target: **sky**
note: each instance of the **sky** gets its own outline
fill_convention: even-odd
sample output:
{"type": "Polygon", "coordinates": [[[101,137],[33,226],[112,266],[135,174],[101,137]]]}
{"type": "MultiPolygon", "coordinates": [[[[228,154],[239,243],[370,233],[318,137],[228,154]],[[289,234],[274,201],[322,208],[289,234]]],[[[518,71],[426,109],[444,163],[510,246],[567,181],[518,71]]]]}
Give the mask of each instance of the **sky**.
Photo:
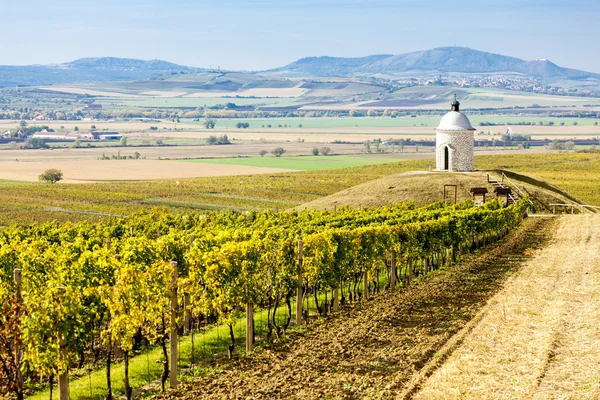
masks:
{"type": "Polygon", "coordinates": [[[600,30],[600,0],[492,0],[307,0],[303,1],[291,0],[145,0],[0,0],[3,21],[0,42],[0,65],[19,65],[61,63],[81,58],[106,56],[164,60],[184,65],[239,70],[261,70],[278,67],[307,56],[327,56],[355,57],[376,54],[396,54],[454,45],[531,60],[544,57],[561,66],[600,73],[600,52],[596,49],[600,30]]]}

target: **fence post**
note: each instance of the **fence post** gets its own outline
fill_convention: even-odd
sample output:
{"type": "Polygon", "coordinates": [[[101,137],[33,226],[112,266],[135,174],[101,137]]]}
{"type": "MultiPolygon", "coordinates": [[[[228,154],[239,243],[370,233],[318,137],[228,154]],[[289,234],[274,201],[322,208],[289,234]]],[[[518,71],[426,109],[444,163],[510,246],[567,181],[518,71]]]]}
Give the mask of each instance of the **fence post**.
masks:
{"type": "MultiPolygon", "coordinates": [[[[16,383],[19,391],[22,393],[23,389],[23,382],[22,375],[20,369],[21,363],[23,356],[21,347],[15,343],[14,354],[15,359],[16,375],[16,383]]],[[[16,288],[15,292],[17,303],[20,308],[22,304],[22,270],[17,268],[18,269],[14,269],[14,279],[16,288]]]]}
{"type": "MultiPolygon", "coordinates": [[[[69,390],[68,373],[68,369],[59,374],[58,380],[59,392],[59,400],[69,400],[69,390]]],[[[63,356],[64,348],[66,345],[66,340],[64,335],[59,332],[60,338],[60,349],[61,357],[63,356]]],[[[66,291],[64,287],[58,287],[58,295],[62,298],[66,291]]]]}
{"type": "Polygon", "coordinates": [[[303,252],[303,241],[299,239],[298,244],[298,270],[297,285],[296,308],[296,325],[302,325],[303,303],[303,278],[302,274],[303,252]]]}
{"type": "Polygon", "coordinates": [[[248,353],[252,351],[253,342],[254,334],[254,322],[253,318],[254,310],[253,304],[250,300],[246,306],[246,352],[248,353]]]}
{"type": "Polygon", "coordinates": [[[178,354],[177,341],[178,337],[176,320],[177,314],[177,289],[178,267],[178,263],[172,260],[171,265],[173,269],[172,273],[171,288],[171,305],[170,328],[170,362],[171,366],[170,371],[170,389],[176,389],[178,385],[177,374],[177,364],[178,354]]]}

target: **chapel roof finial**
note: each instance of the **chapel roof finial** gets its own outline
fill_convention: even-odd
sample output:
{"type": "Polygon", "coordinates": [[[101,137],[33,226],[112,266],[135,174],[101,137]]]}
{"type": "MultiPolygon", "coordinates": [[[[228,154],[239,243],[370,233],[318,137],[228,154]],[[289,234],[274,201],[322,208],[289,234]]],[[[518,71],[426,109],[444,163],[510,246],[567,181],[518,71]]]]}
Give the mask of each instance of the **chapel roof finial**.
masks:
{"type": "Polygon", "coordinates": [[[457,97],[455,93],[454,96],[454,100],[451,104],[451,110],[454,111],[459,112],[459,108],[460,104],[457,100],[457,97]]]}

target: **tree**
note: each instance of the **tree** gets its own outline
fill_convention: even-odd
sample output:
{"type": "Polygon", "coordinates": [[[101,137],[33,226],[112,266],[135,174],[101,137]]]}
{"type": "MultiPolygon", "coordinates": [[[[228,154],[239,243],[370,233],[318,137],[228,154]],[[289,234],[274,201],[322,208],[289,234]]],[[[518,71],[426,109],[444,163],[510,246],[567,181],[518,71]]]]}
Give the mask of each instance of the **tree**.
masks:
{"type": "Polygon", "coordinates": [[[47,169],[43,174],[39,175],[39,180],[43,182],[47,182],[48,183],[53,184],[63,179],[63,174],[60,170],[56,169],[47,169]]]}
{"type": "Polygon", "coordinates": [[[324,146],[326,147],[321,147],[320,149],[320,153],[326,156],[331,153],[331,148],[324,146]]]}
{"type": "Polygon", "coordinates": [[[260,151],[259,154],[262,158],[263,157],[268,153],[266,149],[265,151],[264,149],[260,151]]]}
{"type": "Polygon", "coordinates": [[[122,136],[119,143],[121,144],[119,145],[125,147],[128,145],[127,142],[127,137],[123,136],[123,138],[122,136]]]}
{"type": "Polygon", "coordinates": [[[23,128],[27,127],[27,122],[25,120],[21,120],[19,124],[20,127],[23,128]]]}
{"type": "Polygon", "coordinates": [[[29,137],[25,142],[24,148],[27,149],[35,149],[48,148],[48,146],[45,141],[44,139],[33,137],[29,137]]]}
{"type": "Polygon", "coordinates": [[[79,130],[78,126],[75,126],[74,129],[75,132],[78,132],[79,130]]]}
{"type": "Polygon", "coordinates": [[[270,152],[277,157],[279,157],[287,151],[285,149],[281,147],[277,147],[270,152]]]}
{"type": "Polygon", "coordinates": [[[96,129],[96,125],[91,125],[91,129],[94,130],[96,129]]]}
{"type": "Polygon", "coordinates": [[[551,148],[555,150],[562,150],[564,149],[564,145],[563,144],[560,140],[556,139],[554,139],[551,144],[551,148]]]}
{"type": "Polygon", "coordinates": [[[315,147],[315,148],[312,149],[312,153],[314,156],[318,156],[319,154],[319,149],[315,147]]]}
{"type": "Polygon", "coordinates": [[[216,123],[216,121],[210,118],[208,119],[206,119],[203,124],[204,125],[206,129],[212,129],[215,127],[216,123]]]}

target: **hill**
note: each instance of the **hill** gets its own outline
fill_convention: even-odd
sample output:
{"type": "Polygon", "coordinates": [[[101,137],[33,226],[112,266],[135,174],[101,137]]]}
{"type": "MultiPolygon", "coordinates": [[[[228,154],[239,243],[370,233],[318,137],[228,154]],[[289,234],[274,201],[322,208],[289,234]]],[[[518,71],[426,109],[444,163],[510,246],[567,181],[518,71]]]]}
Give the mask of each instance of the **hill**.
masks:
{"type": "Polygon", "coordinates": [[[265,72],[289,76],[358,76],[362,75],[422,73],[424,72],[441,73],[495,74],[499,73],[518,74],[547,81],[568,80],[600,79],[600,74],[581,71],[561,67],[545,59],[528,61],[513,57],[480,51],[463,47],[441,47],[433,49],[396,55],[376,55],[359,58],[313,57],[303,58],[286,66],[270,70],[265,72]]]}
{"type": "Polygon", "coordinates": [[[145,60],[109,57],[101,57],[99,58],[84,58],[62,64],[19,66],[0,66],[0,86],[31,85],[45,85],[63,83],[86,82],[100,82],[145,79],[164,75],[200,72],[202,69],[178,65],[160,60],[145,60]]]}
{"type": "MultiPolygon", "coordinates": [[[[488,189],[488,199],[494,197],[494,187],[487,182],[488,173],[497,180],[503,172],[522,190],[527,192],[534,204],[533,212],[549,213],[552,209],[548,204],[559,203],[582,203],[574,197],[547,182],[524,175],[506,171],[499,170],[495,171],[484,171],[468,173],[445,173],[421,171],[414,171],[388,176],[349,188],[329,196],[318,199],[296,207],[297,210],[310,209],[334,209],[341,206],[360,207],[389,206],[399,202],[407,202],[414,201],[416,205],[420,206],[444,200],[443,185],[457,185],[457,202],[463,201],[471,198],[470,189],[474,187],[484,187],[488,189]]],[[[453,200],[454,192],[450,187],[447,196],[448,201],[453,200]]],[[[506,181],[506,185],[516,190],[514,186],[506,181]]]]}

